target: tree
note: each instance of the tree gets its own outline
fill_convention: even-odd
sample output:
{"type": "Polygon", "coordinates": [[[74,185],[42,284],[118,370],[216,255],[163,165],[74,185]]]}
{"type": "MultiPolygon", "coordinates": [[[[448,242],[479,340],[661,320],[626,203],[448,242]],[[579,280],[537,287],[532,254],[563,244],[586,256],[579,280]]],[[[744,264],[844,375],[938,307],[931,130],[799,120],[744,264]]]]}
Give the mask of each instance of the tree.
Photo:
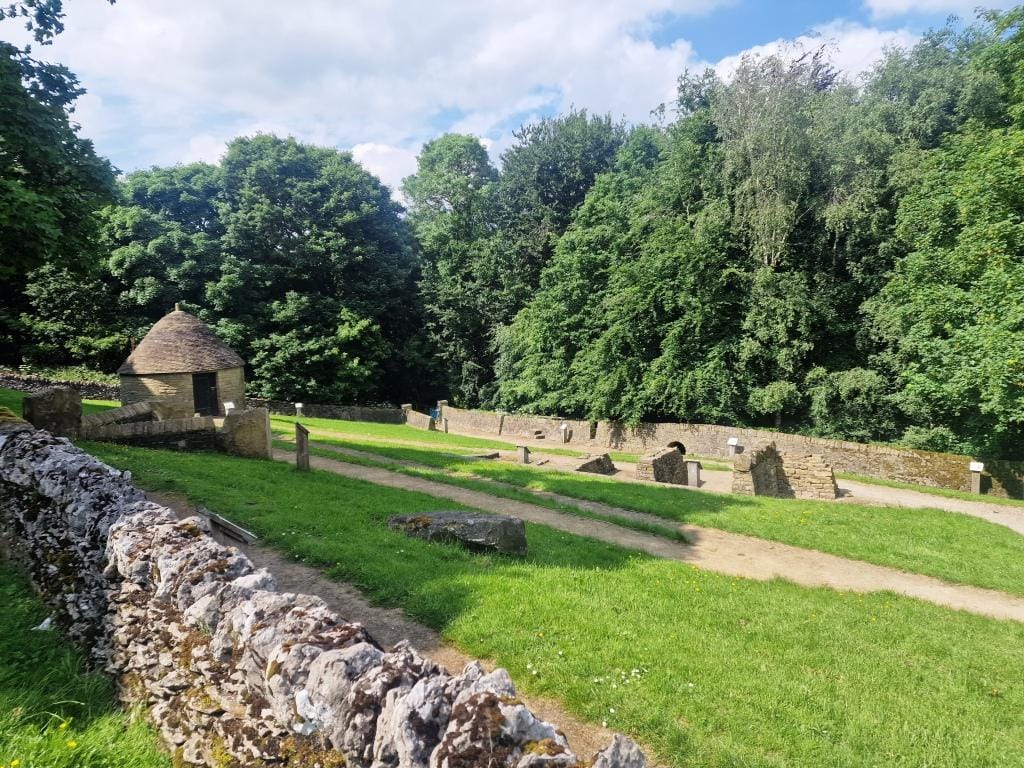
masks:
{"type": "Polygon", "coordinates": [[[409,217],[423,256],[423,274],[420,286],[427,315],[427,326],[454,400],[465,403],[474,401],[490,373],[484,367],[488,359],[492,316],[487,306],[488,290],[481,282],[482,266],[489,239],[494,232],[495,194],[498,173],[491,163],[485,149],[475,137],[455,134],[447,134],[424,145],[418,160],[417,172],[403,181],[403,190],[410,204],[409,217]]]}
{"type": "MultiPolygon", "coordinates": [[[[8,357],[28,341],[21,316],[30,310],[25,291],[27,273],[48,263],[73,271],[87,270],[95,255],[94,247],[97,225],[93,212],[112,198],[114,177],[110,164],[96,155],[91,142],[80,137],[70,117],[75,99],[84,92],[75,78],[66,68],[33,60],[29,51],[0,41],[0,168],[0,280],[5,284],[0,308],[0,347],[8,357]]],[[[25,0],[0,7],[0,19],[25,18],[37,41],[44,44],[61,31],[62,6],[59,0],[25,0]]]]}

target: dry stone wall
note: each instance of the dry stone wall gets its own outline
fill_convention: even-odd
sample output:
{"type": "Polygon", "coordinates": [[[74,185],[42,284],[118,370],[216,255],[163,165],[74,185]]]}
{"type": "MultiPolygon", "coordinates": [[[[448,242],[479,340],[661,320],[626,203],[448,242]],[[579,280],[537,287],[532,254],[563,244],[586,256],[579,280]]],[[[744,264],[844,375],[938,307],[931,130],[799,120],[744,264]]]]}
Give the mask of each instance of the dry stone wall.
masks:
{"type": "MultiPolygon", "coordinates": [[[[302,413],[307,416],[342,420],[363,421],[382,423],[400,424],[404,422],[404,412],[399,408],[359,406],[345,406],[303,403],[302,413]]],[[[250,397],[246,401],[249,408],[267,408],[271,414],[294,416],[296,412],[294,403],[250,397]]]]}
{"type": "MultiPolygon", "coordinates": [[[[124,701],[144,705],[180,765],[223,766],[270,765],[375,768],[567,768],[583,764],[555,726],[539,719],[517,698],[515,688],[504,669],[487,674],[476,662],[452,675],[403,643],[385,650],[361,626],[341,619],[316,597],[277,592],[271,575],[208,536],[201,518],[179,520],[171,510],[147,500],[128,473],[115,470],[70,444],[18,421],[0,422],[0,535],[21,558],[53,610],[58,625],[90,651],[95,662],[117,678],[124,701]]],[[[595,768],[643,768],[643,756],[630,740],[618,737],[594,759],[595,768]]]]}
{"type": "Polygon", "coordinates": [[[120,400],[120,387],[116,385],[72,381],[22,374],[14,371],[2,370],[0,374],[0,387],[27,392],[33,392],[55,386],[67,386],[76,389],[84,399],[120,400]]]}
{"type": "Polygon", "coordinates": [[[684,454],[676,447],[668,447],[652,454],[641,457],[636,464],[636,478],[647,481],[671,484],[688,485],[688,473],[684,454]]]}
{"type": "MultiPolygon", "coordinates": [[[[522,416],[484,411],[468,411],[445,405],[441,411],[451,431],[511,436],[566,423],[572,428],[570,443],[584,450],[609,450],[648,454],[674,443],[681,443],[689,455],[730,458],[727,441],[734,436],[746,449],[773,441],[782,453],[796,455],[819,455],[836,471],[970,492],[970,474],[968,466],[974,457],[811,437],[786,433],[718,425],[675,423],[646,423],[633,427],[608,421],[595,422],[592,430],[590,422],[539,416],[522,416]]],[[[994,496],[1024,498],[1024,462],[984,459],[986,474],[984,485],[986,492],[994,496]]],[[[548,439],[559,439],[548,430],[548,439]]]]}

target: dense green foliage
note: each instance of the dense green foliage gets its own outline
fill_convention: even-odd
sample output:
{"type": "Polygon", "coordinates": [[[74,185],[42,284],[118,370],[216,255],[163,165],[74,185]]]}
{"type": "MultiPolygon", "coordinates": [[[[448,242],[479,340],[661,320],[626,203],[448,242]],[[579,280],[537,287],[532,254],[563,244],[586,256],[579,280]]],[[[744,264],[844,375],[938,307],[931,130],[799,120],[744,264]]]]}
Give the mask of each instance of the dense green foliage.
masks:
{"type": "MultiPolygon", "coordinates": [[[[452,400],[456,404],[626,421],[685,420],[783,428],[838,439],[900,441],[914,446],[1010,458],[1024,457],[1024,223],[1024,51],[1023,10],[1018,8],[931,33],[909,51],[890,51],[860,83],[847,82],[819,52],[745,59],[727,81],[710,72],[681,76],[676,102],[659,110],[655,125],[629,127],[579,109],[525,125],[495,166],[478,138],[450,133],[427,143],[403,189],[407,212],[347,153],[269,136],[235,139],[219,163],[156,168],[131,174],[118,185],[116,204],[103,207],[111,172],[68,123],[68,110],[79,89],[71,74],[10,52],[1,97],[20,121],[5,127],[23,159],[0,174],[0,271],[11,284],[0,307],[4,362],[55,365],[85,363],[110,371],[152,323],[178,301],[201,316],[247,359],[254,392],[276,398],[345,402],[452,400]]],[[[17,7],[40,24],[41,40],[60,31],[61,3],[32,0],[17,7]]]]}

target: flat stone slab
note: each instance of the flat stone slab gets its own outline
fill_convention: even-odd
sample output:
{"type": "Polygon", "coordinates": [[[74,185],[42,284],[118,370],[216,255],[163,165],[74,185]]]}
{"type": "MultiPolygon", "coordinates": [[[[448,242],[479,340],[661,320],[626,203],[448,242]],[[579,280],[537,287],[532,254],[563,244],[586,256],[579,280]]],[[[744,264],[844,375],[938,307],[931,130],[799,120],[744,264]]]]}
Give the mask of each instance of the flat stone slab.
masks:
{"type": "Polygon", "coordinates": [[[448,511],[391,516],[387,520],[389,528],[402,531],[410,536],[427,540],[461,544],[474,551],[496,551],[507,554],[524,555],[528,552],[524,521],[514,517],[503,515],[487,515],[476,513],[448,511]]]}

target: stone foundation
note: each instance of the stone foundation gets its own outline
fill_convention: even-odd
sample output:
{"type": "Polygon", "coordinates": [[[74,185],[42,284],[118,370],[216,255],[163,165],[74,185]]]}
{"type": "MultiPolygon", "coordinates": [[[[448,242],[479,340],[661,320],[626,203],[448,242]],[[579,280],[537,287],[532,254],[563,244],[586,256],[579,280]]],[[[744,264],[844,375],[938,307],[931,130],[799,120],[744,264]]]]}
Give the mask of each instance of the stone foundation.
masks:
{"type": "Polygon", "coordinates": [[[638,461],[636,467],[636,479],[679,485],[687,485],[688,481],[686,461],[683,453],[677,447],[667,447],[653,454],[641,457],[638,461]]]}
{"type": "Polygon", "coordinates": [[[732,492],[737,494],[806,499],[834,499],[838,497],[838,490],[832,469],[821,456],[805,454],[780,454],[774,443],[739,454],[734,461],[732,492]]]}
{"type": "MultiPolygon", "coordinates": [[[[174,756],[175,764],[213,767],[263,765],[371,768],[569,768],[584,765],[555,726],[537,718],[517,699],[515,688],[504,669],[487,674],[476,662],[454,676],[402,643],[389,650],[381,648],[360,625],[344,621],[316,597],[277,592],[272,577],[234,549],[218,544],[205,532],[203,518],[180,519],[169,509],[149,501],[131,483],[131,474],[113,469],[61,439],[17,421],[0,422],[0,533],[20,556],[64,631],[91,653],[92,660],[117,678],[123,701],[144,706],[174,756]]],[[[643,768],[643,757],[630,740],[618,737],[593,760],[597,768],[643,768]]]]}

